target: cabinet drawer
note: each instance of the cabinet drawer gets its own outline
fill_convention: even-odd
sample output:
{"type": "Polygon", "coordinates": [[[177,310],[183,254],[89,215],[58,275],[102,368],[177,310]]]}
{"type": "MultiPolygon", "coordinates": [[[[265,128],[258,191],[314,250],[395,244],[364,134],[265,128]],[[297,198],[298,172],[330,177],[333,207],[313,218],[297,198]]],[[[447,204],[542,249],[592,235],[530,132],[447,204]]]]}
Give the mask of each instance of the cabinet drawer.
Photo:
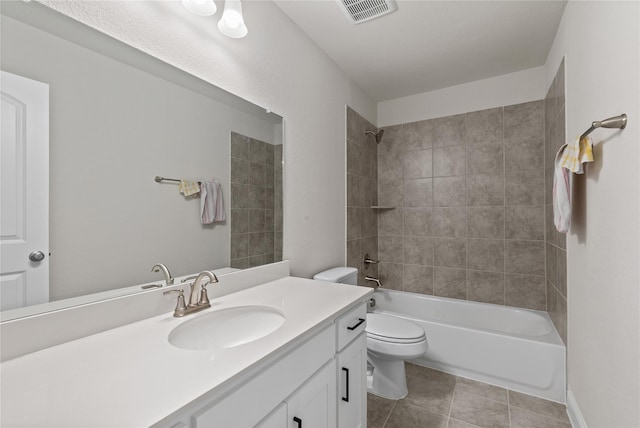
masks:
{"type": "Polygon", "coordinates": [[[337,331],[337,351],[341,350],[361,333],[365,331],[366,325],[366,304],[362,303],[341,317],[336,321],[337,331]]]}

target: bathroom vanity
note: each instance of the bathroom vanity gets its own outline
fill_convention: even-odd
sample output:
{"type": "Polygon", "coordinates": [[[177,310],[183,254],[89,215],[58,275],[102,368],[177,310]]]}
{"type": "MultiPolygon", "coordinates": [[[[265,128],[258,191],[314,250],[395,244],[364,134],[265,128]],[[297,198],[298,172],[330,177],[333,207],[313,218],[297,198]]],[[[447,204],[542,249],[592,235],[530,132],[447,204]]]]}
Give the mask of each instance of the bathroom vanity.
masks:
{"type": "Polygon", "coordinates": [[[366,427],[366,344],[365,337],[366,301],[372,290],[366,288],[326,283],[291,277],[286,277],[211,299],[211,308],[189,317],[177,318],[170,312],[21,356],[2,363],[2,426],[143,426],[166,427],[304,427],[317,426],[366,427]],[[208,321],[215,338],[198,340],[181,334],[202,321],[208,321]],[[281,326],[269,327],[270,323],[282,318],[281,326]],[[177,334],[183,342],[175,340],[177,334]]]}

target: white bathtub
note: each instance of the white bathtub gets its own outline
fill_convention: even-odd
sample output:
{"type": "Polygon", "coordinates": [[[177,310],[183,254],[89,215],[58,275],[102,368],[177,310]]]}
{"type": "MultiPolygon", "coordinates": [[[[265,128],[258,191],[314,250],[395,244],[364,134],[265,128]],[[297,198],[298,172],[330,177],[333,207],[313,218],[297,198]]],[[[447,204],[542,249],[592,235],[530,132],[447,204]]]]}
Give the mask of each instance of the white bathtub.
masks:
{"type": "Polygon", "coordinates": [[[546,312],[522,309],[411,293],[383,290],[377,290],[373,296],[376,302],[375,312],[392,315],[412,321],[424,328],[428,343],[428,350],[423,356],[413,361],[417,364],[461,376],[511,389],[565,404],[566,349],[546,312]]]}

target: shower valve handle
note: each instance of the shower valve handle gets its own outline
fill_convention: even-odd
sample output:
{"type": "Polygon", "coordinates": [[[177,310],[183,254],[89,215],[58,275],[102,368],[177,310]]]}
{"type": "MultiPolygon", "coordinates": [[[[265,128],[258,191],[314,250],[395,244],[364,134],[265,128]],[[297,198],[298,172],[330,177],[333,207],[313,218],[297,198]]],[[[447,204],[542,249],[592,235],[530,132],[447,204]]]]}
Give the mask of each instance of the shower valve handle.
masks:
{"type": "Polygon", "coordinates": [[[371,259],[368,253],[366,254],[365,254],[363,262],[364,262],[365,269],[368,269],[369,266],[373,264],[378,264],[379,262],[379,260],[375,260],[371,259]]]}

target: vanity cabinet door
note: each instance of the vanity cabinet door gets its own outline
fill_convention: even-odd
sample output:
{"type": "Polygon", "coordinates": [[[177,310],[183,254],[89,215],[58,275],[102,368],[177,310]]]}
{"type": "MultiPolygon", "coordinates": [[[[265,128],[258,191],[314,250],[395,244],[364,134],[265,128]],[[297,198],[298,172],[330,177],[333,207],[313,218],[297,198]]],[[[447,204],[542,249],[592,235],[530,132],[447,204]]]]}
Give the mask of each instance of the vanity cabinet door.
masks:
{"type": "Polygon", "coordinates": [[[337,376],[338,382],[338,427],[343,428],[366,428],[366,335],[362,334],[338,354],[337,376]]]}
{"type": "Polygon", "coordinates": [[[286,403],[282,403],[267,416],[257,424],[254,428],[285,428],[287,425],[287,407],[286,403]]]}
{"type": "Polygon", "coordinates": [[[336,426],[336,395],[335,360],[332,360],[324,366],[286,400],[288,411],[288,428],[326,428],[336,426]]]}

